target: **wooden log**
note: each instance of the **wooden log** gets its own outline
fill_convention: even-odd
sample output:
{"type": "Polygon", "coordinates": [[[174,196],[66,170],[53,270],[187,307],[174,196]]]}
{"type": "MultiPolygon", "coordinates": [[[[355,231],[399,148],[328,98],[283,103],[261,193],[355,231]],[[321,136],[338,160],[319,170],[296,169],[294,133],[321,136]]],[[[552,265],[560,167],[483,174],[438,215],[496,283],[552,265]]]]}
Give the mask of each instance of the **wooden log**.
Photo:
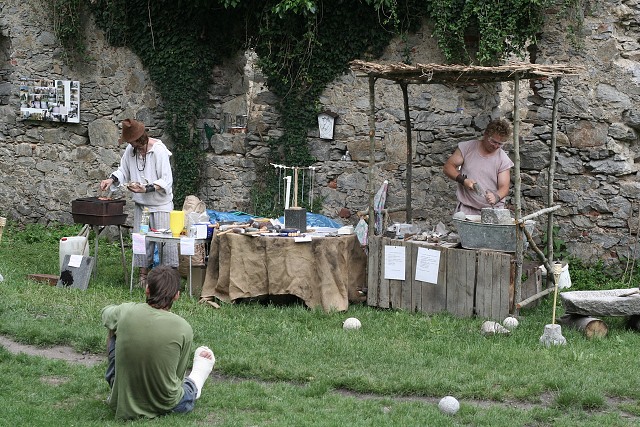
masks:
{"type": "Polygon", "coordinates": [[[532,302],[545,296],[555,291],[555,287],[551,287],[541,291],[521,301],[516,304],[517,309],[523,308],[532,302]]]}
{"type": "Polygon", "coordinates": [[[38,282],[43,282],[51,286],[56,286],[58,281],[60,277],[59,275],[43,274],[28,274],[27,277],[29,279],[38,282]]]}
{"type": "Polygon", "coordinates": [[[583,332],[585,336],[589,339],[594,337],[599,338],[606,336],[608,332],[608,328],[605,322],[600,319],[589,316],[585,316],[574,314],[566,314],[557,319],[559,324],[564,326],[571,327],[583,332]]]}

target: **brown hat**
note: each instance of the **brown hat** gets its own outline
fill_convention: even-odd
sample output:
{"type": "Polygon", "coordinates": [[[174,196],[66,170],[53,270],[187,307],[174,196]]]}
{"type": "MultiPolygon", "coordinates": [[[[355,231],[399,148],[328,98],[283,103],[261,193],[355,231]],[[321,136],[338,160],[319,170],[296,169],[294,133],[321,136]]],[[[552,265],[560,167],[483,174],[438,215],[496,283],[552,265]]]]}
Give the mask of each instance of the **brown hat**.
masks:
{"type": "Polygon", "coordinates": [[[122,123],[122,135],[120,139],[119,138],[119,143],[127,143],[135,141],[143,135],[145,131],[145,127],[143,123],[132,119],[125,119],[122,123]]]}

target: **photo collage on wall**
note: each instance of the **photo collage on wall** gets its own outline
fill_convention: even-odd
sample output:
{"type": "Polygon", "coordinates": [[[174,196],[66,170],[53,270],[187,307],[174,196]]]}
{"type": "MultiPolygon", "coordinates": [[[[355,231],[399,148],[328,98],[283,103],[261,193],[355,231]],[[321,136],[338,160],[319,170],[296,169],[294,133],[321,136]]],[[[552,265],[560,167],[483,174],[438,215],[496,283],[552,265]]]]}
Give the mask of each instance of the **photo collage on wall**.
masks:
{"type": "Polygon", "coordinates": [[[20,105],[21,119],[26,120],[35,120],[61,122],[79,123],[80,119],[80,81],[37,79],[31,79],[23,78],[20,83],[20,105]]]}

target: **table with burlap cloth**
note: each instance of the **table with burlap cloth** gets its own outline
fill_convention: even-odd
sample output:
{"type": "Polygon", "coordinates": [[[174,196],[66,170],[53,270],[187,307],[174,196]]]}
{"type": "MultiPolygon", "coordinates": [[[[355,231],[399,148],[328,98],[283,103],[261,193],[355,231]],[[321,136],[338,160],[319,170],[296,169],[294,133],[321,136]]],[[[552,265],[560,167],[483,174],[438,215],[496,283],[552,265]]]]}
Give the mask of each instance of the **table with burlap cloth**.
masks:
{"type": "Polygon", "coordinates": [[[326,311],[336,310],[341,311],[347,310],[349,302],[362,302],[365,298],[362,291],[366,286],[367,257],[355,235],[313,238],[311,242],[296,242],[292,237],[251,236],[230,233],[212,237],[207,269],[201,295],[205,299],[217,298],[228,303],[241,299],[273,295],[294,295],[301,299],[310,309],[320,306],[326,311]]]}

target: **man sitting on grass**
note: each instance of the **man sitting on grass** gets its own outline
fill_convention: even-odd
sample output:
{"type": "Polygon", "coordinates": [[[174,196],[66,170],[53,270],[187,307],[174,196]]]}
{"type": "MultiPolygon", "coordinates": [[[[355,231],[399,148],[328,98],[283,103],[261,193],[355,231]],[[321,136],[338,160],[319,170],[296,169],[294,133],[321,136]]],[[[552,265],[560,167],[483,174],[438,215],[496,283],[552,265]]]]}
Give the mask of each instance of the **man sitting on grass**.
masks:
{"type": "Polygon", "coordinates": [[[142,416],[151,418],[171,412],[186,413],[192,410],[205,382],[212,370],[215,362],[214,354],[208,347],[202,346],[195,350],[192,370],[188,377],[184,377],[189,360],[194,331],[187,321],[170,311],[172,304],[180,297],[180,277],[178,271],[167,266],[153,268],[147,278],[146,303],[126,303],[108,306],[102,309],[102,321],[109,331],[107,343],[108,365],[105,377],[112,390],[107,402],[114,410],[117,418],[130,419],[142,416]]]}

